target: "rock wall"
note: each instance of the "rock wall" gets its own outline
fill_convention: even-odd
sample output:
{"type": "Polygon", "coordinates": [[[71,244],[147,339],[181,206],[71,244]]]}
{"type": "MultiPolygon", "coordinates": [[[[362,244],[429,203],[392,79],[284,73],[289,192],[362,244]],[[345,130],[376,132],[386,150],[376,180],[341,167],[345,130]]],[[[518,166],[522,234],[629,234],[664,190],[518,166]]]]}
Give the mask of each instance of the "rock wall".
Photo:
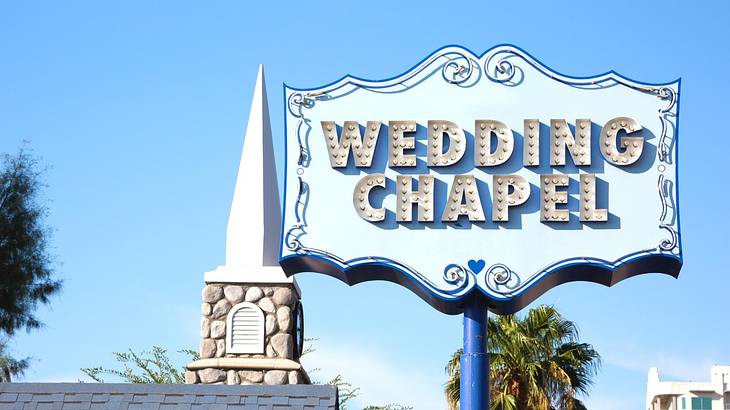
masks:
{"type": "Polygon", "coordinates": [[[188,370],[185,374],[185,384],[212,384],[245,385],[259,384],[274,385],[297,384],[311,384],[304,370],[241,370],[209,368],[194,371],[188,370]]]}
{"type": "MultiPolygon", "coordinates": [[[[295,360],[294,353],[294,310],[300,296],[292,285],[279,285],[275,286],[250,284],[230,284],[208,283],[202,291],[201,320],[200,331],[201,335],[200,352],[201,359],[214,358],[281,358],[295,360]],[[232,354],[226,352],[226,318],[232,306],[245,301],[257,305],[265,314],[265,354],[232,354]]],[[[208,368],[199,370],[186,372],[186,383],[221,384],[233,385],[238,384],[308,384],[308,378],[304,370],[242,370],[208,368]]]]}

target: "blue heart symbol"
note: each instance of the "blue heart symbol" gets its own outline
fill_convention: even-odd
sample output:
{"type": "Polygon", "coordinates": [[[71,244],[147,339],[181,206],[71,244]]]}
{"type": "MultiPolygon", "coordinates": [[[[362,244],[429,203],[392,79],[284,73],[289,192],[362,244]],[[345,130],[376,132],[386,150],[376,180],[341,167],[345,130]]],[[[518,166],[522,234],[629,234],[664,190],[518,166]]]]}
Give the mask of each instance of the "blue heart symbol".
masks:
{"type": "Polygon", "coordinates": [[[486,264],[484,260],[480,259],[481,260],[469,260],[468,262],[468,266],[471,271],[475,274],[477,274],[483,270],[486,264]]]}

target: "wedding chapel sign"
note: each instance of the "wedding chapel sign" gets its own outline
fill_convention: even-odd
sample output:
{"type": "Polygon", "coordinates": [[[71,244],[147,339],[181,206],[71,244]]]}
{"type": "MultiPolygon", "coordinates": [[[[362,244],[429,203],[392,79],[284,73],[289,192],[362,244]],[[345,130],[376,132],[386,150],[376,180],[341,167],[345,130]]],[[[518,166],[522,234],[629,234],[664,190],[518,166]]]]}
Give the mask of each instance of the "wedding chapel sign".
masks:
{"type": "Polygon", "coordinates": [[[351,284],[372,280],[385,280],[404,285],[441,312],[460,314],[468,303],[477,303],[498,313],[515,312],[554,286],[571,281],[590,281],[608,285],[638,274],[655,272],[678,276],[682,261],[677,192],[677,127],[679,81],[663,84],[640,83],[611,72],[592,77],[571,77],[555,72],[516,46],[504,45],[478,55],[456,45],[440,49],[401,75],[378,82],[350,76],[318,88],[284,87],[286,171],[280,263],[287,274],[308,271],[328,274],[351,284]]]}

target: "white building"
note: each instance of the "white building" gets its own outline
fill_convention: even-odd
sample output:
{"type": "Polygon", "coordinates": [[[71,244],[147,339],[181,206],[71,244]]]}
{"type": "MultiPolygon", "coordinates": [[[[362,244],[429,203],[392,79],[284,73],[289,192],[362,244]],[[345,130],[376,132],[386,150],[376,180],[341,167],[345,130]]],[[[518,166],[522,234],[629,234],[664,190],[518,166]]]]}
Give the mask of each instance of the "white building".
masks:
{"type": "Polygon", "coordinates": [[[710,382],[659,381],[659,373],[657,368],[650,368],[648,375],[646,406],[646,410],[730,410],[730,366],[712,366],[710,382]]]}

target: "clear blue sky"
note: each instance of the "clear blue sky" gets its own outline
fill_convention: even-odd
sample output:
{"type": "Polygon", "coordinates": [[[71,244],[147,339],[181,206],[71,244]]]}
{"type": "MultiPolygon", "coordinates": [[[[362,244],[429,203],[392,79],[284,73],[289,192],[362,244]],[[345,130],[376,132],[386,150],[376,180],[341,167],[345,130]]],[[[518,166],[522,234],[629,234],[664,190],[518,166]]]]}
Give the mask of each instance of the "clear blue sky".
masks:
{"type": "MultiPolygon", "coordinates": [[[[723,211],[730,201],[727,164],[728,73],[730,69],[730,10],[727,2],[499,2],[297,2],[291,8],[277,2],[66,2],[5,2],[0,9],[0,152],[16,152],[25,138],[50,167],[46,177],[58,277],[65,281],[63,293],[39,313],[46,328],[16,337],[12,345],[13,354],[35,357],[26,381],[72,381],[82,377],[78,368],[113,363],[112,351],[161,345],[173,349],[197,347],[202,274],[224,262],[225,229],[257,65],[265,63],[274,135],[282,134],[281,82],[303,88],[327,83],[347,73],[376,80],[398,74],[444,44],[459,44],[479,53],[499,43],[514,43],[564,74],[585,76],[613,69],[631,78],[651,82],[667,82],[682,76],[680,135],[680,179],[685,266],[678,281],[662,274],[635,278],[610,289],[592,284],[568,284],[549,292],[536,302],[551,303],[580,325],[582,340],[594,344],[605,362],[588,402],[593,410],[642,409],[648,367],[658,366],[663,377],[706,380],[712,363],[730,364],[728,315],[730,279],[722,256],[727,255],[730,218],[723,211]]],[[[315,377],[323,380],[338,371],[363,389],[363,403],[394,401],[415,405],[417,409],[442,408],[443,365],[461,342],[461,317],[442,315],[406,290],[388,283],[369,283],[350,288],[328,277],[305,273],[298,277],[307,314],[307,334],[321,338],[309,365],[324,368],[315,377]]]]}

